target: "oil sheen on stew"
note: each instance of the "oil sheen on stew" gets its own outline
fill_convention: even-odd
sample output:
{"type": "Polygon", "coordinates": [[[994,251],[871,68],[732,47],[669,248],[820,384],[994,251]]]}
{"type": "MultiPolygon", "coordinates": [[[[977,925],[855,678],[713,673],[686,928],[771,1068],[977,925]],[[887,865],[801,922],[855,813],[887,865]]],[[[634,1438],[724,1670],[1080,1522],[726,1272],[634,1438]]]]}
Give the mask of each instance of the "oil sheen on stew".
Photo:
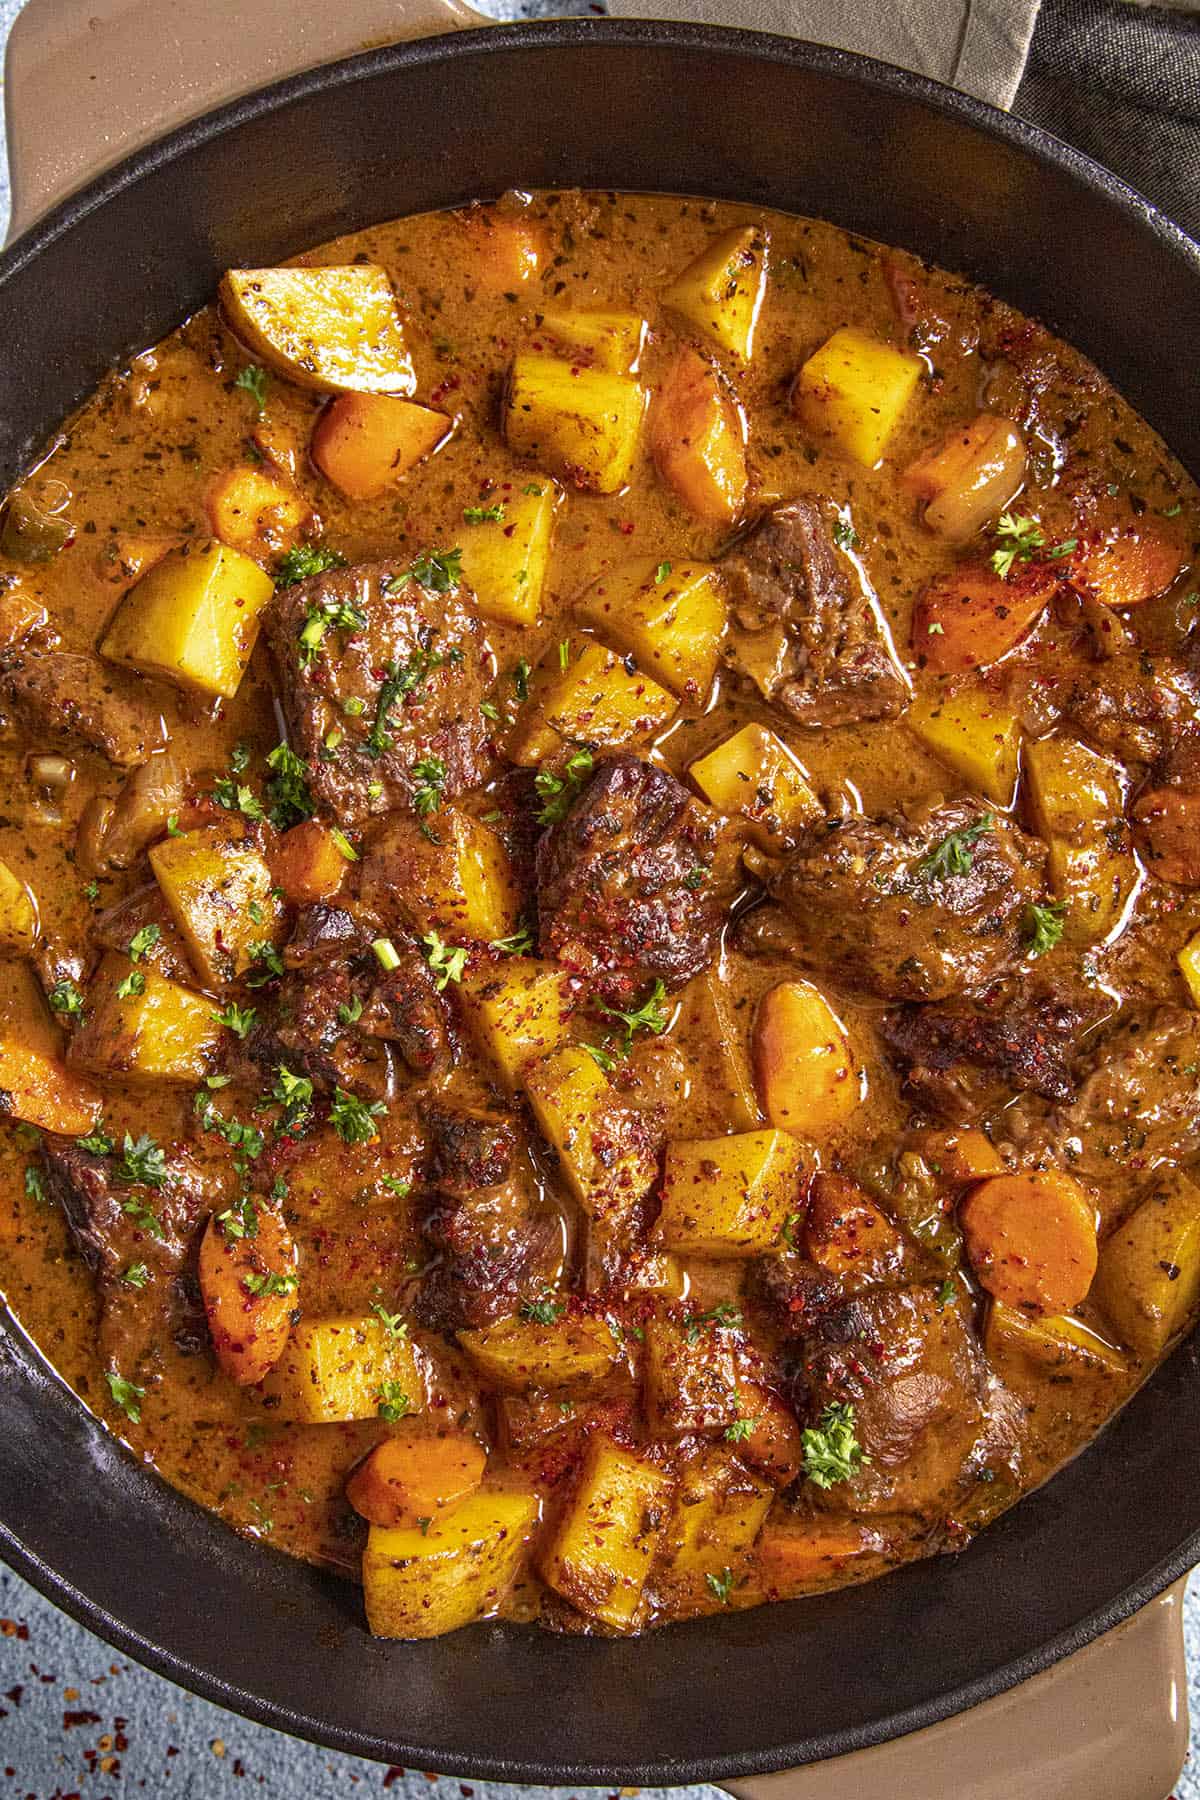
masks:
{"type": "Polygon", "coordinates": [[[1200,659],[1196,487],[1096,370],[1039,326],[961,280],[820,223],[695,200],[556,192],[378,226],[273,270],[230,272],[216,303],[109,378],[7,502],[0,542],[2,1192],[0,1278],[14,1310],[77,1393],[141,1458],[242,1532],[361,1579],[373,1632],[426,1637],[498,1612],[571,1632],[620,1632],[868,1578],[910,1558],[955,1549],[1090,1438],[1192,1321],[1200,1279],[1200,659]]]}

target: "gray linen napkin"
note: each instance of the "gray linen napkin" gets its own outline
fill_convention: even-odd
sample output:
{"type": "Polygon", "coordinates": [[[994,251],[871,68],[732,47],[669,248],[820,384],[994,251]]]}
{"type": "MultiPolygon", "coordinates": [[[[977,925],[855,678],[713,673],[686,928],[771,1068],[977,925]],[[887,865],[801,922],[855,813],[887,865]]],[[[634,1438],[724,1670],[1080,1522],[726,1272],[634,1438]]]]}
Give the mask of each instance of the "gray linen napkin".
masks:
{"type": "Polygon", "coordinates": [[[660,18],[736,26],[816,41],[872,56],[934,78],[1002,108],[1010,107],[1023,72],[1041,0],[609,0],[608,13],[618,16],[660,18]]]}

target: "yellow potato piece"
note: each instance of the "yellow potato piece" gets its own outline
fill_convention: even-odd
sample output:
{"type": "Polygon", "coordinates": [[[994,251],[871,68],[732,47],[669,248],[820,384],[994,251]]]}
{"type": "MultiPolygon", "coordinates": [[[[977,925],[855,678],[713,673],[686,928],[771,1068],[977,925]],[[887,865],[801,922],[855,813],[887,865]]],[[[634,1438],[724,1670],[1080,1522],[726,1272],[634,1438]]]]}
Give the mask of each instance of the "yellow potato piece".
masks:
{"type": "Polygon", "coordinates": [[[774,1488],[748,1472],[730,1452],[713,1448],[685,1465],[666,1533],[656,1577],[656,1590],[667,1605],[688,1610],[719,1611],[726,1604],[720,1597],[728,1576],[731,1601],[750,1572],[750,1555],[773,1503],[774,1488]]]}
{"type": "Polygon", "coordinates": [[[1117,1375],[1128,1374],[1128,1363],[1118,1350],[1082,1321],[1070,1315],[1037,1317],[993,1299],[989,1307],[983,1342],[990,1360],[995,1360],[1007,1354],[1019,1355],[1040,1368],[1051,1370],[1079,1369],[1117,1375]]]}
{"type": "Polygon", "coordinates": [[[663,304],[681,316],[723,350],[743,363],[750,361],[755,328],[766,286],[768,241],[765,229],[754,225],[730,228],[713,240],[662,293],[663,304]]]}
{"type": "Polygon", "coordinates": [[[236,694],[258,636],[258,615],[274,592],[273,578],[243,553],[218,541],[196,541],[172,551],[151,566],[121,600],[100,646],[102,655],[201,694],[229,698],[236,694]]]}
{"type": "Polygon", "coordinates": [[[536,1495],[484,1487],[444,1517],[434,1519],[424,1531],[419,1528],[371,1526],[361,1568],[368,1625],[374,1636],[389,1638],[429,1638],[453,1631],[496,1611],[520,1569],[538,1516],[539,1502],[536,1495]]]}
{"type": "Polygon", "coordinates": [[[506,441],[517,454],[530,458],[580,487],[615,494],[626,484],[637,451],[646,397],[636,380],[531,352],[522,352],[514,359],[504,417],[506,441]]]}
{"type": "Polygon", "coordinates": [[[564,740],[606,749],[644,738],[662,726],[676,710],[676,698],[651,678],[628,668],[624,659],[594,640],[564,640],[553,646],[531,679],[529,695],[505,746],[511,761],[532,768],[563,748],[564,740]]]}
{"type": "Polygon", "coordinates": [[[678,1438],[698,1433],[721,1433],[734,1423],[740,1414],[734,1353],[726,1332],[709,1324],[688,1326],[680,1319],[661,1314],[645,1322],[642,1366],[644,1403],[649,1430],[654,1437],[678,1438]]]}
{"type": "Polygon", "coordinates": [[[553,963],[524,958],[506,958],[499,964],[464,976],[460,992],[469,1029],[509,1089],[515,1091],[528,1064],[557,1048],[568,1033],[575,1002],[566,972],[553,963]]]}
{"type": "Polygon", "coordinates": [[[759,724],[747,724],[690,765],[688,773],[706,799],[720,812],[749,820],[755,837],[768,849],[787,842],[800,828],[824,816],[824,809],[791,751],[776,734],[759,724]]]}
{"type": "Polygon", "coordinates": [[[617,309],[581,308],[546,312],[538,329],[536,346],[569,361],[579,361],[610,373],[629,374],[637,367],[646,331],[646,320],[636,313],[617,309]]]}
{"type": "Polygon", "coordinates": [[[1200,1298],[1200,1189],[1189,1176],[1179,1171],[1166,1171],[1156,1178],[1154,1187],[1133,1213],[1103,1242],[1091,1296],[1125,1343],[1143,1360],[1157,1359],[1169,1343],[1186,1327],[1200,1298]]]}
{"type": "Polygon", "coordinates": [[[562,498],[561,488],[544,476],[525,485],[527,489],[502,502],[502,518],[464,523],[457,533],[463,574],[481,612],[489,619],[520,626],[535,625],[539,617],[553,537],[556,513],[562,498]]]}
{"type": "Polygon", "coordinates": [[[754,1025],[753,1047],[759,1094],[769,1123],[781,1130],[808,1137],[824,1137],[846,1121],[861,1103],[861,1086],[846,1030],[818,989],[807,981],[784,981],[766,993],[760,1001],[754,1025]]]}
{"type": "Polygon", "coordinates": [[[1071,943],[1093,942],[1106,936],[1117,921],[1138,875],[1124,812],[1124,796],[1120,773],[1113,762],[1072,739],[1051,737],[1026,746],[1024,768],[1035,827],[1049,847],[1048,871],[1055,895],[1069,904],[1064,919],[1064,937],[1071,943]]]}
{"type": "Polygon", "coordinates": [[[609,1326],[597,1318],[562,1316],[546,1324],[517,1315],[476,1330],[459,1331],[458,1341],[487,1380],[508,1391],[521,1392],[534,1388],[560,1388],[602,1380],[619,1357],[619,1346],[609,1326]]]}
{"type": "Polygon", "coordinates": [[[39,930],[38,910],[32,892],[5,862],[0,861],[0,954],[20,954],[31,950],[36,942],[39,930]]]}
{"type": "Polygon", "coordinates": [[[560,1158],[560,1171],[586,1213],[594,1219],[629,1210],[648,1190],[657,1176],[657,1155],[643,1134],[632,1134],[632,1142],[623,1141],[622,1125],[626,1122],[605,1074],[583,1048],[567,1046],[525,1068],[524,1087],[539,1128],[560,1158]]]}
{"type": "Polygon", "coordinates": [[[741,1259],[750,1258],[779,1249],[786,1216],[798,1210],[804,1154],[802,1144],[782,1130],[769,1129],[704,1140],[678,1140],[668,1143],[663,1186],[663,1204],[652,1239],[678,1254],[741,1259]]]}
{"type": "Polygon", "coordinates": [[[750,1063],[747,1040],[748,1010],[740,1013],[733,1004],[732,989],[727,987],[718,972],[710,971],[690,982],[683,994],[679,1031],[683,1042],[690,1046],[699,1045],[700,1057],[697,1078],[704,1091],[720,1100],[726,1122],[737,1132],[750,1131],[763,1124],[763,1116],[750,1063]]]}
{"type": "Polygon", "coordinates": [[[380,1405],[392,1407],[397,1418],[424,1410],[425,1384],[415,1350],[407,1336],[391,1332],[377,1316],[302,1320],[294,1326],[286,1347],[262,1386],[264,1396],[278,1403],[271,1409],[273,1418],[298,1423],[334,1423],[380,1417],[380,1405]]]}
{"type": "Polygon", "coordinates": [[[913,703],[905,717],[906,724],[929,750],[959,775],[968,787],[1005,807],[1011,802],[1016,785],[1021,734],[1019,720],[1001,699],[976,686],[953,691],[932,692],[913,703]]]}
{"type": "Polygon", "coordinates": [[[452,807],[440,807],[432,821],[437,842],[423,834],[412,818],[400,815],[390,827],[385,826],[373,849],[379,856],[383,880],[391,889],[391,903],[400,905],[416,929],[423,934],[435,929],[459,939],[486,941],[507,938],[516,928],[521,904],[509,855],[496,831],[475,817],[452,807]]]}
{"type": "Polygon", "coordinates": [[[803,364],[794,389],[793,404],[805,427],[816,435],[829,438],[844,454],[870,469],[882,460],[886,445],[911,399],[924,370],[920,359],[852,327],[841,327],[803,364]]]}
{"type": "Polygon", "coordinates": [[[1200,1007],[1200,932],[1197,932],[1177,954],[1177,962],[1188,988],[1194,1006],[1200,1007]]]}
{"type": "Polygon", "coordinates": [[[629,1628],[638,1612],[649,1568],[662,1540],[674,1482],[670,1475],[608,1439],[593,1438],[575,1491],[554,1533],[537,1558],[539,1572],[548,1585],[583,1612],[617,1628],[629,1628]]]}
{"type": "Polygon", "coordinates": [[[365,264],[328,267],[290,267],[228,271],[220,285],[220,299],[231,326],[245,345],[274,371],[300,386],[323,392],[359,392],[410,395],[416,382],[391,286],[383,269],[365,264]]]}
{"type": "Polygon", "coordinates": [[[149,862],[174,921],[186,943],[188,954],[204,981],[215,989],[233,980],[253,964],[252,945],[272,941],[281,923],[283,908],[275,894],[273,874],[262,854],[252,845],[244,842],[237,826],[212,825],[161,840],[149,850],[149,862]]]}
{"type": "Polygon", "coordinates": [[[224,1028],[216,1021],[214,1003],[201,994],[159,974],[143,962],[136,965],[142,991],[121,996],[117,990],[136,970],[125,955],[109,953],[103,958],[86,994],[84,1024],[74,1035],[67,1050],[68,1061],[97,1073],[133,1079],[198,1082],[209,1072],[225,1036],[224,1028]]]}
{"type": "Polygon", "coordinates": [[[638,558],[619,563],[598,579],[575,603],[575,610],[606,641],[626,653],[673,692],[694,702],[702,700],[712,683],[728,621],[727,608],[715,566],[706,563],[638,558]]]}

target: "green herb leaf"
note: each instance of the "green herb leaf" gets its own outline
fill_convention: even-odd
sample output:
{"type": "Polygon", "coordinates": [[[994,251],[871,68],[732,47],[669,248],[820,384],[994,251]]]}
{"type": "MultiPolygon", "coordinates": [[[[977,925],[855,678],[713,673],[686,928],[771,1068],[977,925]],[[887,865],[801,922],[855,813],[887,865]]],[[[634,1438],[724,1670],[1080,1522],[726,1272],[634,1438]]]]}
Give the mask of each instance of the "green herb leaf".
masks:
{"type": "Polygon", "coordinates": [[[1045,904],[1031,903],[1026,908],[1023,920],[1024,933],[1032,956],[1037,957],[1046,953],[1058,945],[1063,938],[1065,916],[1068,910],[1068,902],[1060,901],[1045,904]]]}
{"type": "Polygon", "coordinates": [[[250,787],[229,777],[220,777],[214,783],[212,794],[214,801],[225,810],[239,813],[254,822],[261,821],[265,816],[263,807],[250,787]]]}
{"type": "Polygon", "coordinates": [[[649,995],[637,1009],[624,1011],[610,1006],[601,1000],[598,1008],[604,1015],[621,1021],[624,1026],[624,1053],[629,1054],[636,1031],[645,1030],[659,1036],[666,1030],[668,1023],[668,1014],[664,1004],[666,989],[661,979],[655,981],[649,995]]]}
{"type": "Polygon", "coordinates": [[[270,1097],[284,1109],[278,1125],[278,1132],[299,1135],[309,1121],[313,1103],[313,1084],[311,1079],[297,1074],[282,1064],[277,1067],[276,1080],[270,1097]]]}
{"type": "Polygon", "coordinates": [[[442,653],[433,651],[432,644],[435,633],[431,631],[426,641],[413,650],[402,664],[387,664],[377,699],[375,717],[364,746],[368,754],[378,757],[393,746],[390,732],[391,712],[397,702],[420,689],[433,671],[445,665],[459,663],[463,660],[463,652],[455,646],[442,653]]]}
{"type": "Polygon", "coordinates": [[[234,388],[249,393],[255,402],[257,412],[260,417],[265,409],[269,378],[266,371],[258,365],[247,365],[236,377],[233,384],[234,388]]]}
{"type": "Polygon", "coordinates": [[[379,1392],[377,1410],[378,1416],[388,1422],[396,1422],[404,1418],[411,1410],[411,1402],[398,1381],[382,1382],[379,1392]]]}
{"type": "Polygon", "coordinates": [[[540,1325],[552,1325],[562,1318],[566,1310],[566,1303],[557,1301],[547,1296],[523,1304],[520,1309],[520,1317],[540,1325]]]}
{"type": "Polygon", "coordinates": [[[363,1001],[358,995],[354,995],[348,1003],[340,1003],[337,1009],[337,1016],[339,1023],[346,1026],[356,1023],[362,1015],[363,1009],[363,1001]]]}
{"type": "Polygon", "coordinates": [[[257,1019],[257,1009],[253,1007],[240,1008],[235,1001],[229,1001],[223,1010],[213,1015],[216,1022],[229,1029],[241,1040],[245,1040],[257,1019]]]}
{"type": "Polygon", "coordinates": [[[715,1598],[725,1605],[730,1603],[733,1585],[733,1574],[731,1569],[726,1565],[719,1576],[711,1572],[707,1572],[705,1577],[708,1588],[715,1598]]]}
{"type": "Polygon", "coordinates": [[[401,1313],[388,1313],[380,1303],[376,1302],[371,1305],[370,1310],[380,1321],[388,1338],[394,1341],[405,1340],[409,1334],[409,1326],[404,1322],[401,1313]]]}
{"type": "Polygon", "coordinates": [[[146,1389],[124,1378],[114,1371],[106,1371],[105,1375],[113,1403],[121,1409],[132,1423],[137,1424],[141,1421],[140,1401],[145,1397],[146,1389]]]}
{"type": "Polygon", "coordinates": [[[131,939],[128,945],[128,953],[131,960],[136,963],[161,941],[161,927],[155,923],[150,923],[139,929],[131,939]]]}
{"type": "Polygon", "coordinates": [[[387,1106],[381,1101],[369,1103],[339,1087],[335,1091],[330,1108],[330,1121],[342,1141],[348,1144],[366,1143],[377,1135],[375,1120],[387,1114],[387,1106]]]}
{"type": "Polygon", "coordinates": [[[462,947],[451,948],[445,944],[435,929],[421,938],[430,970],[435,975],[437,991],[444,991],[449,984],[461,982],[468,957],[468,951],[462,947]]]}
{"type": "Polygon", "coordinates": [[[412,804],[415,811],[420,817],[426,817],[438,809],[448,773],[446,763],[436,756],[425,755],[412,766],[410,777],[412,785],[412,804]]]}
{"type": "Polygon", "coordinates": [[[716,1329],[734,1329],[742,1326],[743,1318],[741,1311],[734,1303],[726,1301],[719,1303],[704,1313],[691,1315],[684,1320],[685,1337],[690,1344],[699,1342],[700,1328],[705,1325],[709,1325],[716,1329]]]}
{"type": "Polygon", "coordinates": [[[300,545],[286,551],[276,564],[275,581],[277,589],[284,589],[331,569],[345,567],[347,563],[346,557],[334,549],[322,546],[300,545]]]}
{"type": "Polygon", "coordinates": [[[946,1306],[956,1302],[958,1290],[955,1282],[951,1279],[946,1279],[939,1286],[936,1297],[937,1311],[942,1311],[946,1306]]]}
{"type": "Polygon", "coordinates": [[[408,575],[429,591],[436,594],[447,594],[462,582],[461,557],[461,548],[449,550],[437,550],[421,553],[410,565],[408,575]]]}
{"type": "Polygon", "coordinates": [[[535,777],[535,790],[544,803],[537,816],[539,823],[545,825],[556,823],[566,815],[586,777],[590,774],[594,766],[594,757],[590,749],[583,747],[573,752],[565,764],[561,775],[545,767],[539,769],[535,777]]]}
{"type": "Polygon", "coordinates": [[[135,969],[118,984],[116,992],[118,998],[123,998],[140,996],[145,990],[145,976],[142,971],[135,969]]]}
{"type": "Polygon", "coordinates": [[[530,954],[534,946],[532,928],[523,925],[518,931],[507,937],[491,941],[489,947],[501,954],[523,956],[530,954]]]}
{"type": "Polygon", "coordinates": [[[823,1411],[815,1427],[806,1428],[802,1435],[805,1472],[817,1487],[827,1489],[837,1483],[853,1478],[871,1458],[865,1456],[855,1436],[855,1412],[852,1404],[831,1403],[823,1411]]]}
{"type": "Polygon", "coordinates": [[[972,825],[951,833],[929,853],[917,862],[917,872],[938,879],[969,874],[972,866],[972,848],[982,836],[991,831],[994,823],[994,815],[988,812],[972,825]]]}
{"type": "Polygon", "coordinates": [[[47,1196],[42,1175],[35,1165],[30,1164],[26,1166],[24,1173],[24,1194],[30,1199],[40,1204],[46,1204],[47,1196]]]}
{"type": "Polygon", "coordinates": [[[258,1235],[258,1213],[256,1204],[252,1196],[246,1195],[234,1206],[217,1215],[217,1223],[226,1239],[232,1242],[244,1239],[255,1239],[258,1235]]]}
{"type": "Polygon", "coordinates": [[[505,515],[505,508],[503,503],[496,503],[486,507],[478,505],[464,508],[463,516],[465,523],[478,524],[488,522],[503,522],[505,515]]]}
{"type": "Polygon", "coordinates": [[[78,987],[67,978],[56,983],[50,991],[48,998],[52,1010],[65,1016],[74,1017],[81,1016],[83,1011],[83,997],[78,987]]]}
{"type": "Polygon", "coordinates": [[[654,576],[655,585],[660,585],[669,577],[672,572],[672,564],[668,561],[662,561],[657,566],[654,576]]]}
{"type": "Polygon", "coordinates": [[[270,821],[277,830],[284,831],[312,816],[315,808],[308,782],[308,764],[285,743],[281,743],[266,756],[266,764],[271,773],[267,786],[270,821]]]}
{"type": "Polygon", "coordinates": [[[832,535],[835,543],[840,549],[847,552],[857,548],[860,541],[857,533],[853,525],[848,519],[839,517],[833,527],[832,535]]]}
{"type": "Polygon", "coordinates": [[[411,1192],[412,1184],[410,1180],[387,1174],[379,1176],[380,1184],[396,1196],[401,1198],[405,1197],[411,1192]]]}
{"type": "Polygon", "coordinates": [[[127,1183],[157,1188],[162,1188],[167,1173],[165,1153],[152,1137],[143,1133],[136,1140],[126,1131],[122,1146],[122,1156],[117,1171],[118,1177],[127,1183]]]}
{"type": "Polygon", "coordinates": [[[99,1120],[89,1135],[75,1139],[78,1147],[91,1154],[98,1156],[106,1156],[111,1154],[114,1148],[113,1139],[107,1134],[102,1120],[99,1120]]]}
{"type": "Polygon", "coordinates": [[[298,1287],[298,1276],[293,1272],[272,1271],[261,1272],[251,1271],[243,1276],[241,1286],[251,1295],[257,1297],[285,1296],[296,1291],[298,1287]]]}
{"type": "Polygon", "coordinates": [[[123,1283],[135,1289],[140,1290],[145,1288],[150,1278],[149,1270],[145,1262],[137,1262],[129,1265],[122,1273],[120,1278],[123,1283]]]}

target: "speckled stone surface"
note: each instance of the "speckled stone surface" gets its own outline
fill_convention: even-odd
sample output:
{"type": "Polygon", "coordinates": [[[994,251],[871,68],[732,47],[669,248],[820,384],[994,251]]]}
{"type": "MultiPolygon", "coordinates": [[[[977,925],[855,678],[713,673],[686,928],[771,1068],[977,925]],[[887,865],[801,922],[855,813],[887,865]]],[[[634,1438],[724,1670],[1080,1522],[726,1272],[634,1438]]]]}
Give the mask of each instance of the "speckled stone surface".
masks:
{"type": "MultiPolygon", "coordinates": [[[[115,1800],[142,1793],[156,1800],[250,1800],[345,1800],[349,1795],[391,1793],[398,1800],[531,1800],[554,1791],[452,1780],[427,1772],[397,1769],[316,1748],[241,1719],[184,1691],[117,1654],[0,1566],[0,1800],[115,1800]]],[[[1192,1752],[1174,1800],[1200,1800],[1200,1579],[1192,1577],[1185,1617],[1193,1726],[1192,1752]]],[[[497,17],[602,11],[589,0],[474,0],[482,9],[497,17]]],[[[648,1800],[717,1800],[720,1789],[702,1788],[647,1790],[648,1800]]],[[[20,7],[20,0],[0,0],[0,44],[20,7]]],[[[8,212],[7,178],[0,148],[0,237],[8,212]]],[[[575,1789],[580,1800],[601,1800],[607,1790],[575,1789]]]]}

